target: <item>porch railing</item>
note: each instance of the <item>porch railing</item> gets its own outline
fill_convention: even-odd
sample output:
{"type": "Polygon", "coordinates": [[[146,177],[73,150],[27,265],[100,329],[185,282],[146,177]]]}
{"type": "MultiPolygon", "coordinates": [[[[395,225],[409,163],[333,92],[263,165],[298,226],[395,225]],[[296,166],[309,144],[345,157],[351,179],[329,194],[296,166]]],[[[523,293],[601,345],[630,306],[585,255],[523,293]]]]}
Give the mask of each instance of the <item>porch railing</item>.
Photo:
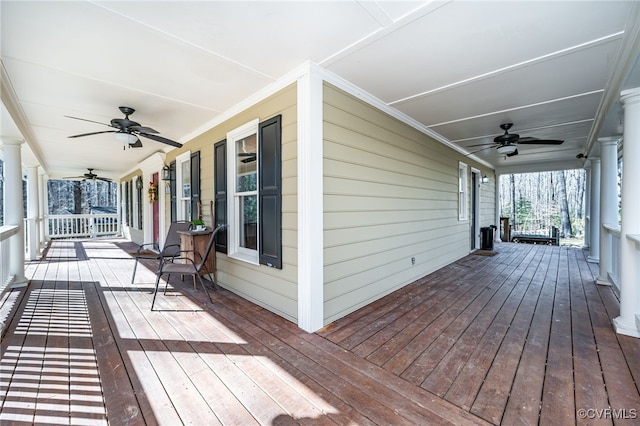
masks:
{"type": "Polygon", "coordinates": [[[49,215],[47,219],[47,232],[49,238],[66,238],[93,237],[113,235],[117,235],[119,232],[118,214],[79,214],[77,215],[49,215]]]}
{"type": "MultiPolygon", "coordinates": [[[[603,224],[602,226],[606,233],[606,237],[608,240],[606,244],[610,252],[611,264],[608,271],[606,271],[608,280],[614,287],[616,292],[619,294],[620,290],[620,286],[621,258],[620,252],[621,244],[621,230],[619,225],[603,224]]],[[[603,253],[599,254],[602,258],[603,253]]]]}
{"type": "Polygon", "coordinates": [[[9,275],[10,243],[10,237],[18,233],[19,227],[17,226],[1,226],[0,229],[0,297],[4,294],[5,290],[10,287],[15,278],[13,275],[9,275]]]}

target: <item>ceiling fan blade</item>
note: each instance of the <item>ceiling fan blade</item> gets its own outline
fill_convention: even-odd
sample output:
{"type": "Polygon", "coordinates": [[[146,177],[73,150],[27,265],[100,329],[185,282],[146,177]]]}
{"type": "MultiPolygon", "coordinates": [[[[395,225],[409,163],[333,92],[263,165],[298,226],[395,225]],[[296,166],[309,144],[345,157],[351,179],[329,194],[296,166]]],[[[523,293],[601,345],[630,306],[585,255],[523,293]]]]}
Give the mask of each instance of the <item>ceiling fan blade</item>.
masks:
{"type": "Polygon", "coordinates": [[[468,146],[467,148],[473,147],[488,146],[494,146],[497,144],[493,143],[489,142],[490,143],[486,143],[473,145],[468,146]]]}
{"type": "Polygon", "coordinates": [[[135,132],[139,135],[156,141],[179,148],[183,145],[179,143],[161,136],[146,133],[142,132],[135,132]]]}
{"type": "Polygon", "coordinates": [[[159,132],[152,128],[143,126],[139,126],[133,125],[134,126],[129,126],[128,129],[132,131],[147,133],[151,133],[155,134],[159,133],[159,132]]]}
{"type": "Polygon", "coordinates": [[[238,153],[238,156],[245,157],[257,156],[256,155],[256,153],[238,153]]]}
{"type": "Polygon", "coordinates": [[[88,136],[99,134],[108,133],[117,133],[117,131],[112,130],[110,131],[105,131],[93,132],[81,134],[76,135],[68,136],[68,138],[74,138],[88,136]]]}
{"type": "Polygon", "coordinates": [[[473,151],[467,154],[466,156],[469,156],[479,152],[483,151],[487,149],[493,148],[496,146],[493,146],[495,144],[491,144],[492,146],[487,146],[483,148],[473,151]]]}
{"type": "Polygon", "coordinates": [[[103,125],[111,127],[113,127],[109,124],[108,124],[91,120],[77,117],[69,116],[65,115],[64,117],[65,117],[78,120],[85,121],[89,122],[103,125]]]}
{"type": "Polygon", "coordinates": [[[532,138],[522,138],[517,141],[518,144],[527,145],[536,145],[534,144],[543,145],[558,145],[562,144],[565,140],[547,140],[532,138]]]}
{"type": "Polygon", "coordinates": [[[95,177],[95,180],[98,180],[106,182],[112,182],[112,179],[100,177],[95,177]]]}
{"type": "Polygon", "coordinates": [[[511,157],[517,155],[518,155],[518,151],[517,149],[513,152],[505,155],[508,157],[511,157]]]}
{"type": "Polygon", "coordinates": [[[142,142],[141,143],[140,139],[136,139],[138,140],[134,143],[129,145],[130,148],[139,148],[143,147],[142,142]]]}

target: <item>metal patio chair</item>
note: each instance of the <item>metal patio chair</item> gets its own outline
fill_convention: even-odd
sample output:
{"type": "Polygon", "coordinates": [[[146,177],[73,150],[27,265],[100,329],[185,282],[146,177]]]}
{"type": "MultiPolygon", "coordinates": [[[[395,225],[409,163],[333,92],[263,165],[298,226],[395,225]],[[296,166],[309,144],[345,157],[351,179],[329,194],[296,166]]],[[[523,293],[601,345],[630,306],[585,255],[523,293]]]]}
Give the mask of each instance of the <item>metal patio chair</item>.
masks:
{"type": "Polygon", "coordinates": [[[136,252],[134,268],[131,281],[132,285],[134,282],[137,268],[139,260],[151,260],[160,261],[163,256],[175,256],[180,250],[180,236],[178,231],[187,231],[190,226],[190,221],[177,221],[171,223],[165,239],[165,243],[161,251],[157,243],[146,243],[139,246],[136,252]],[[149,248],[150,248],[156,251],[150,251],[149,248]]]}
{"type": "MultiPolygon", "coordinates": [[[[156,273],[156,280],[151,309],[152,311],[156,298],[160,280],[163,275],[167,275],[163,294],[166,294],[168,283],[172,274],[179,274],[183,277],[191,274],[195,289],[196,283],[196,276],[199,281],[203,289],[212,303],[213,301],[201,277],[201,273],[211,274],[215,271],[209,271],[206,265],[207,260],[210,255],[215,255],[213,248],[214,247],[216,238],[220,232],[227,225],[219,225],[211,234],[204,253],[200,253],[193,251],[193,258],[182,255],[190,251],[181,251],[170,257],[163,255],[160,260],[159,267],[156,273]],[[192,260],[200,258],[198,262],[192,260]]],[[[213,288],[216,288],[215,278],[212,277],[213,288]]]]}

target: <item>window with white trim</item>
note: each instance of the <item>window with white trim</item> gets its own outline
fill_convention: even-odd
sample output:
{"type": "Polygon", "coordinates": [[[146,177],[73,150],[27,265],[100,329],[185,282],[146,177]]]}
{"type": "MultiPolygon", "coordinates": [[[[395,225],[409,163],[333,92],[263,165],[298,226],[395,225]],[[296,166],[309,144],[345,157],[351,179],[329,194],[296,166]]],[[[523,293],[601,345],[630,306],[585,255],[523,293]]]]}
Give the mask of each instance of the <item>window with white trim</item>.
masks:
{"type": "Polygon", "coordinates": [[[459,162],[459,190],[458,188],[459,196],[458,203],[459,211],[459,221],[468,220],[468,179],[467,164],[459,162]]]}
{"type": "Polygon", "coordinates": [[[282,203],[281,116],[278,115],[261,122],[254,120],[228,133],[227,138],[214,144],[214,176],[215,214],[216,226],[227,225],[216,241],[216,251],[226,253],[231,257],[251,263],[282,269],[282,203]]]}
{"type": "Polygon", "coordinates": [[[125,226],[130,226],[130,220],[129,207],[131,203],[129,191],[129,185],[126,181],[121,183],[121,194],[123,194],[121,198],[121,223],[125,226]]]}
{"type": "Polygon", "coordinates": [[[141,176],[137,176],[130,181],[129,185],[131,189],[131,202],[129,210],[130,214],[129,218],[130,220],[129,224],[132,228],[141,230],[143,226],[142,215],[142,205],[143,199],[142,192],[143,184],[141,176]]]}
{"type": "Polygon", "coordinates": [[[190,160],[191,156],[190,151],[188,151],[176,157],[176,199],[177,203],[176,208],[177,220],[191,220],[191,169],[190,160]]]}
{"type": "Polygon", "coordinates": [[[227,168],[229,184],[227,198],[229,209],[229,255],[249,262],[258,264],[258,169],[257,165],[258,147],[257,141],[258,129],[258,120],[254,120],[228,133],[227,138],[227,168]]]}

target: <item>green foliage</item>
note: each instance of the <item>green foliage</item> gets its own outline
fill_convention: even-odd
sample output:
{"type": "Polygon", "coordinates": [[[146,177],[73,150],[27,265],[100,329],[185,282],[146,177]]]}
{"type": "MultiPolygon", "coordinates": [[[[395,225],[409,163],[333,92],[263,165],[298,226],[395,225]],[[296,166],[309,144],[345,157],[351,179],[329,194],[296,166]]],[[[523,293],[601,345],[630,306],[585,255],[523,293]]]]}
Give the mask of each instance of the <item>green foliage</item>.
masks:
{"type": "Polygon", "coordinates": [[[252,223],[257,223],[257,196],[248,196],[243,198],[243,218],[245,224],[252,223]]]}
{"type": "MultiPolygon", "coordinates": [[[[244,196],[242,199],[242,203],[243,219],[244,223],[257,223],[257,196],[244,196]]],[[[255,172],[249,174],[238,176],[237,192],[244,192],[255,191],[257,188],[257,175],[255,172]]]]}
{"type": "Polygon", "coordinates": [[[512,232],[528,232],[549,231],[553,226],[561,229],[563,210],[568,223],[574,228],[574,221],[578,221],[581,225],[575,227],[575,232],[579,234],[583,231],[585,187],[585,175],[584,170],[567,170],[563,172],[549,172],[502,175],[499,182],[500,200],[500,216],[511,218],[512,232]]]}
{"type": "Polygon", "coordinates": [[[525,229],[529,229],[531,226],[531,222],[536,219],[532,216],[532,210],[531,201],[522,199],[519,199],[516,204],[516,223],[521,224],[525,229]]]}
{"type": "Polygon", "coordinates": [[[241,192],[254,191],[257,189],[257,173],[252,173],[250,174],[242,175],[237,177],[238,183],[237,192],[241,192]]]}

